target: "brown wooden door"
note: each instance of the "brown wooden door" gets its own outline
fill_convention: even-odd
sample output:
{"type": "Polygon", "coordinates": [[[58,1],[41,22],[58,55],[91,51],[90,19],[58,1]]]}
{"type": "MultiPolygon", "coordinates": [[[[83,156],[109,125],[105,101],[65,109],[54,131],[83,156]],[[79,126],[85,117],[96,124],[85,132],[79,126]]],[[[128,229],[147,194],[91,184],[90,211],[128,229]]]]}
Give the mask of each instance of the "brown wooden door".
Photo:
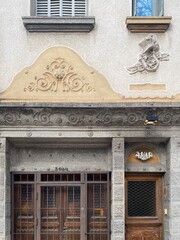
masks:
{"type": "Polygon", "coordinates": [[[137,174],[127,174],[126,177],[126,240],[163,240],[163,198],[162,200],[163,194],[163,179],[162,175],[154,174],[141,174],[135,175],[137,174]]]}

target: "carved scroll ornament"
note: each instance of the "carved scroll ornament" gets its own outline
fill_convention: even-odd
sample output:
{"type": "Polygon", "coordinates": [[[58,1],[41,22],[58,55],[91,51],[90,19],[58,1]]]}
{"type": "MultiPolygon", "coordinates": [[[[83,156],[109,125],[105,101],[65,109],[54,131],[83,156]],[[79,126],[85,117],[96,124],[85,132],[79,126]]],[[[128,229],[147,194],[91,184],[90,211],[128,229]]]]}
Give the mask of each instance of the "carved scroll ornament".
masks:
{"type": "Polygon", "coordinates": [[[75,68],[64,59],[60,57],[53,61],[46,67],[47,71],[43,73],[43,77],[35,77],[34,81],[30,82],[28,86],[23,90],[31,92],[36,91],[50,91],[57,92],[61,86],[63,92],[68,92],[70,91],[75,92],[79,92],[79,91],[83,92],[88,92],[95,91],[95,90],[85,78],[76,73],[75,68]]]}
{"type": "Polygon", "coordinates": [[[160,163],[160,159],[157,153],[152,149],[148,147],[144,146],[140,147],[138,147],[133,150],[129,155],[128,158],[128,162],[131,163],[138,163],[142,162],[153,163],[160,163]]]}
{"type": "Polygon", "coordinates": [[[142,152],[137,151],[135,155],[137,158],[143,161],[145,161],[151,159],[153,157],[153,153],[149,151],[150,152],[144,152],[140,151],[142,152]]]}
{"type": "Polygon", "coordinates": [[[138,62],[134,65],[126,68],[129,73],[130,74],[134,74],[138,72],[142,72],[144,71],[151,72],[155,72],[158,68],[161,61],[169,61],[169,54],[165,53],[160,53],[160,48],[159,44],[155,35],[148,35],[144,40],[139,43],[140,46],[143,50],[144,51],[140,54],[138,58],[138,62]]]}

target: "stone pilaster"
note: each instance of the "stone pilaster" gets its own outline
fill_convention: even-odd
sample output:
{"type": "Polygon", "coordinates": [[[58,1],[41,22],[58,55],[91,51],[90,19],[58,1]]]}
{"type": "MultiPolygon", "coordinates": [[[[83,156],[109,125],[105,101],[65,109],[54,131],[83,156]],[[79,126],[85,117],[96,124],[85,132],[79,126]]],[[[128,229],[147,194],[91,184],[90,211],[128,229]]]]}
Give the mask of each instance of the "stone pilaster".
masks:
{"type": "Polygon", "coordinates": [[[111,225],[112,234],[111,239],[117,240],[116,239],[120,240],[124,240],[125,231],[124,212],[124,138],[113,138],[112,145],[112,211],[111,216],[112,214],[111,225]]]}
{"type": "Polygon", "coordinates": [[[174,240],[179,240],[180,238],[179,224],[180,222],[180,138],[171,138],[170,141],[170,158],[169,165],[170,171],[169,198],[170,203],[169,220],[169,238],[167,239],[174,240]]]}
{"type": "Polygon", "coordinates": [[[6,156],[6,139],[4,138],[0,138],[0,210],[0,239],[3,240],[5,239],[5,228],[6,223],[5,212],[5,205],[6,199],[5,201],[6,195],[6,180],[5,182],[6,176],[6,160],[5,162],[6,156]]]}

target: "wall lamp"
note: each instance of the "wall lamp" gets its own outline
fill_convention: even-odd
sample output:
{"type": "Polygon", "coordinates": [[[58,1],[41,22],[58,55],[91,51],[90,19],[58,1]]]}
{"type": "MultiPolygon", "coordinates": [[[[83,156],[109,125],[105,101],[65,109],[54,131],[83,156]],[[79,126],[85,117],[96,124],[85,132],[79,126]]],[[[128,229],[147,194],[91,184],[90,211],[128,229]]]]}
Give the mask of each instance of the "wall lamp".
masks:
{"type": "Polygon", "coordinates": [[[147,113],[146,114],[146,118],[144,122],[144,125],[156,125],[157,122],[158,124],[158,117],[154,111],[152,110],[151,110],[147,113]]]}

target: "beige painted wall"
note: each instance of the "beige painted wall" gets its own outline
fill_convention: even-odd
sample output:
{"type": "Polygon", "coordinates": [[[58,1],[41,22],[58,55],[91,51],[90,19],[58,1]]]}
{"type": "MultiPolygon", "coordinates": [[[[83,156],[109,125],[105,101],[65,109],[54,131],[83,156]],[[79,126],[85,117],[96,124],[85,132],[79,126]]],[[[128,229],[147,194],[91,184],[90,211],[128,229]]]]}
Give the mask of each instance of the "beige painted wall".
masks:
{"type": "Polygon", "coordinates": [[[76,33],[72,34],[64,33],[28,33],[23,24],[21,17],[30,15],[30,0],[9,0],[1,2],[0,17],[1,15],[0,28],[0,36],[1,40],[0,49],[0,91],[4,91],[9,86],[16,74],[33,63],[43,51],[52,46],[63,46],[71,48],[79,54],[84,60],[88,64],[104,75],[113,90],[122,95],[128,98],[147,97],[151,98],[160,97],[171,97],[180,92],[180,83],[179,79],[180,71],[180,46],[179,42],[180,36],[180,19],[179,14],[180,4],[180,0],[174,0],[172,5],[171,1],[165,0],[165,15],[172,16],[170,28],[164,33],[157,33],[156,35],[161,48],[161,52],[165,52],[170,54],[170,61],[162,62],[156,72],[152,73],[138,73],[135,75],[130,75],[124,68],[132,65],[137,62],[137,57],[141,50],[139,42],[149,34],[143,33],[130,33],[127,29],[125,23],[125,18],[131,14],[131,1],[123,0],[119,1],[115,0],[110,1],[96,0],[89,0],[89,16],[95,16],[96,24],[95,29],[89,33],[76,33]],[[132,87],[132,84],[136,86],[139,84],[162,84],[163,88],[153,90],[148,88],[137,90],[137,87],[132,87]]]}

